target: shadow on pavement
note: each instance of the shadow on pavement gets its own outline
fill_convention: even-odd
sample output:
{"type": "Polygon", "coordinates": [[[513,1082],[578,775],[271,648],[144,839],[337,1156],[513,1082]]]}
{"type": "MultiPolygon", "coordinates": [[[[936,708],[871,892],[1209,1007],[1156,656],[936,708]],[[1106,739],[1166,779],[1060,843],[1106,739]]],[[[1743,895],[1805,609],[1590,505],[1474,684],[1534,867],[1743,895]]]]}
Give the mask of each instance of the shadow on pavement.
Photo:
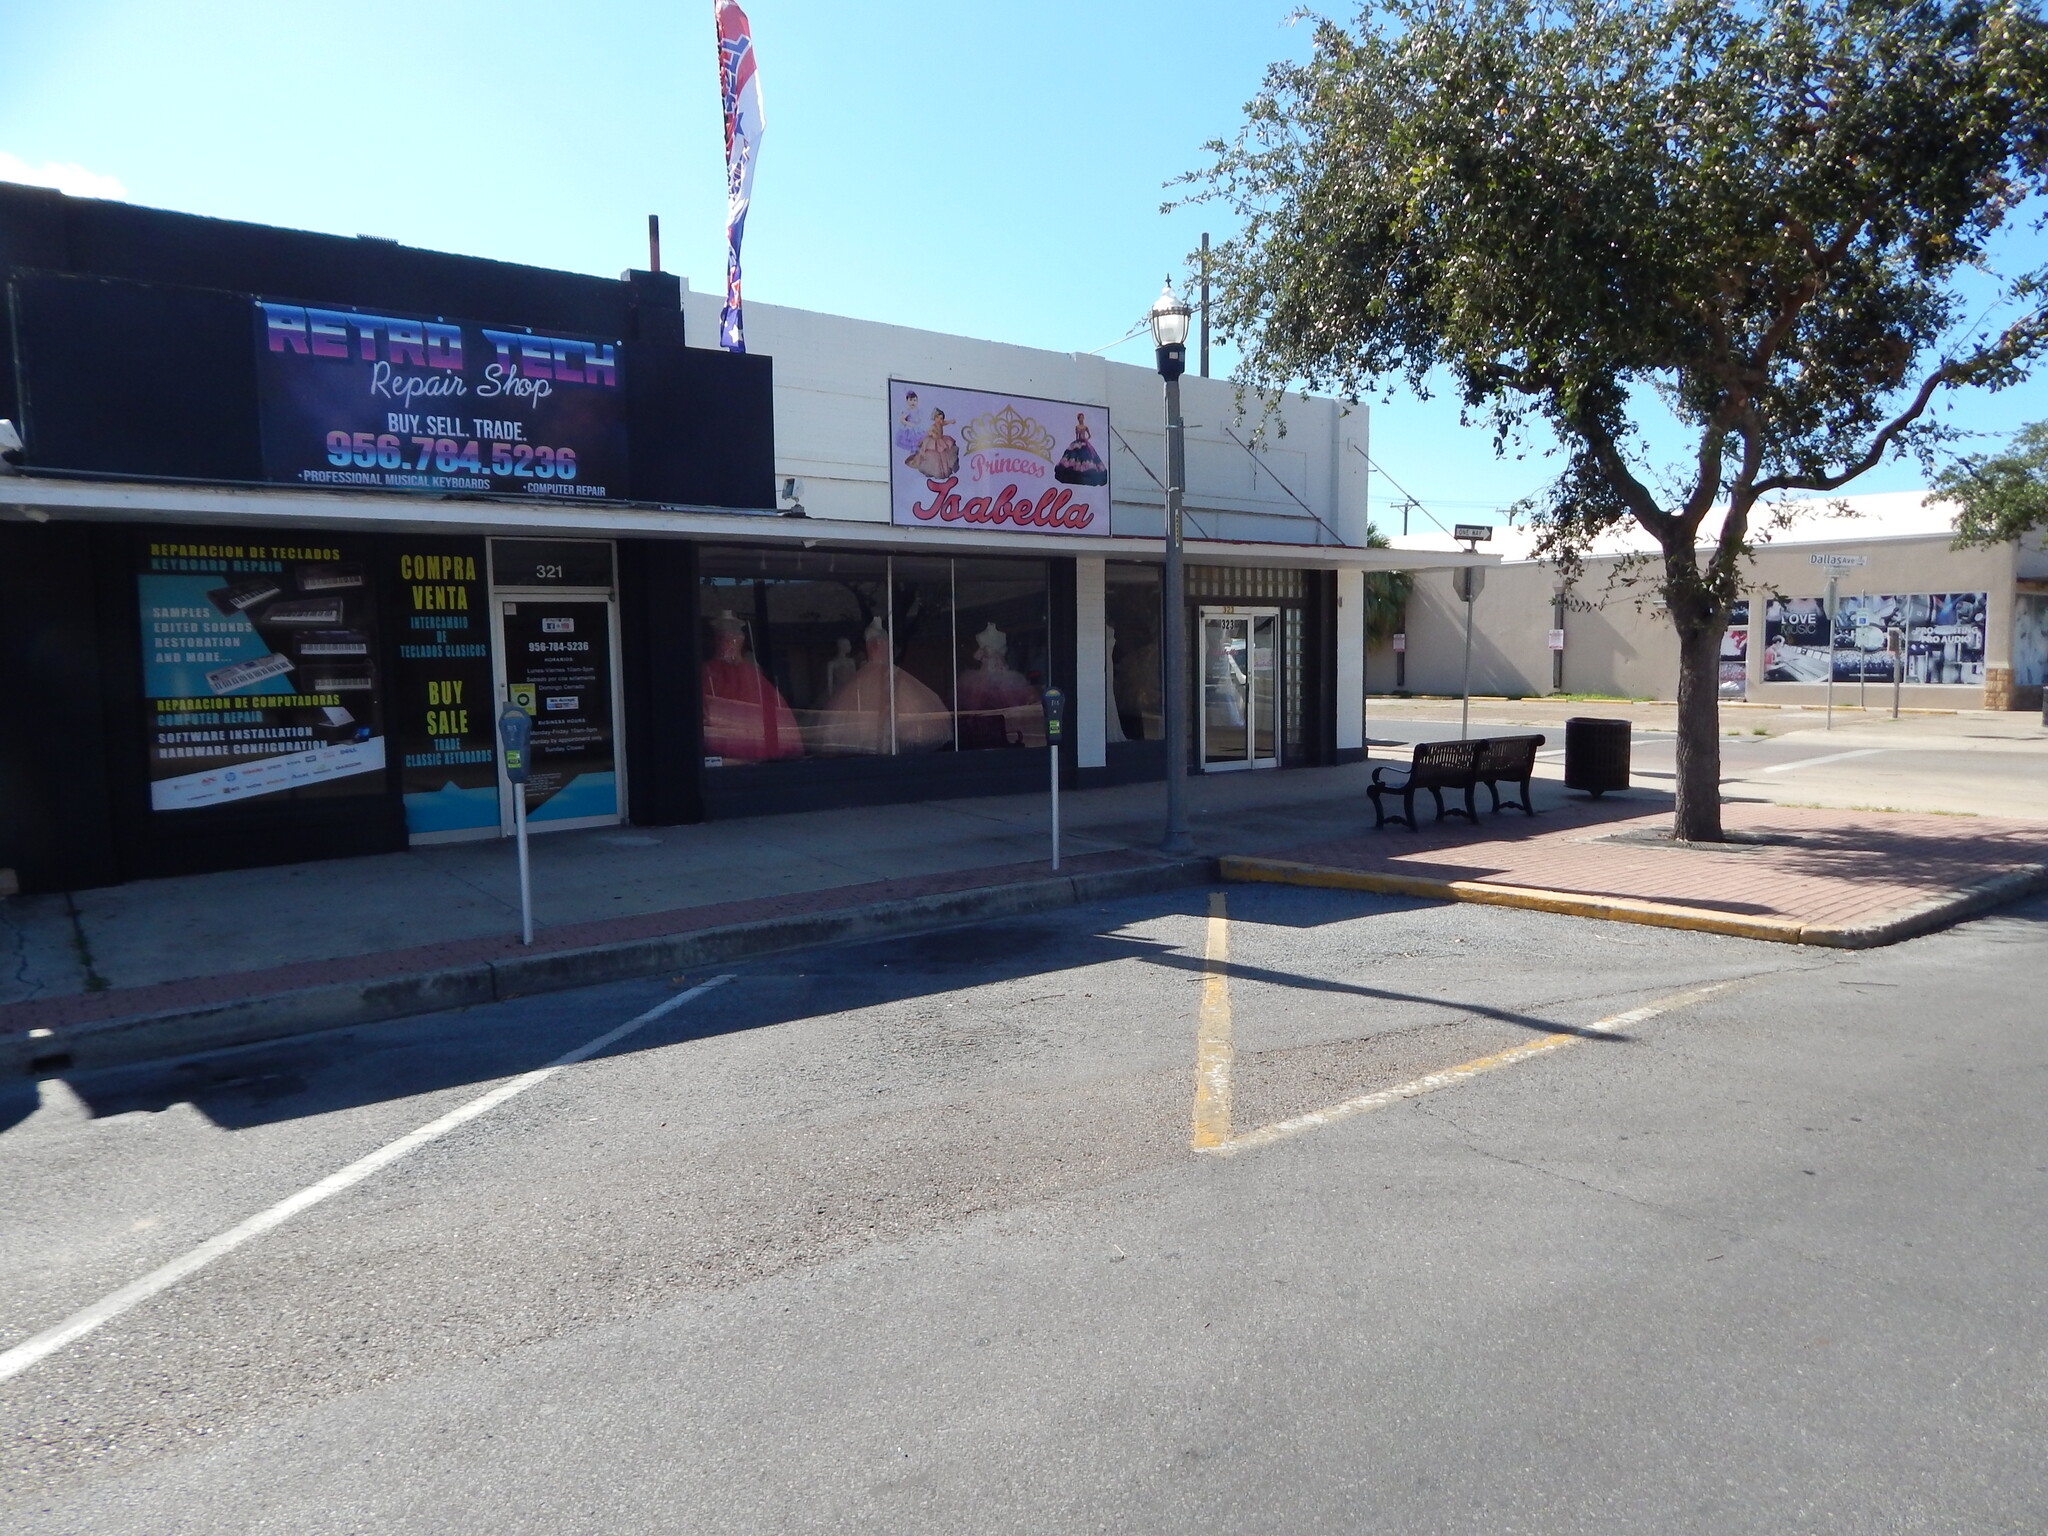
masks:
{"type": "MultiPolygon", "coordinates": [[[[330,1032],[178,1060],[64,1075],[63,1079],[96,1118],[190,1103],[218,1127],[234,1130],[492,1082],[533,1070],[711,973],[508,1001],[486,1007],[330,1032]]],[[[966,927],[808,950],[731,967],[741,977],[772,984],[723,988],[649,1026],[605,1054],[621,1056],[818,1016],[887,1004],[988,984],[1137,960],[1200,971],[1199,935],[1193,952],[1121,930],[1167,915],[1206,916],[1208,887],[966,927]]],[[[1232,888],[1233,920],[1301,929],[1431,907],[1440,903],[1359,893],[1242,886],[1232,888]]],[[[1553,1033],[1568,1027],[1503,1010],[1351,986],[1287,972],[1233,967],[1246,980],[1465,1008],[1474,1015],[1553,1033]]],[[[0,1088],[0,1130],[36,1111],[37,1085],[25,1081],[0,1088]]]]}
{"type": "MultiPolygon", "coordinates": [[[[1230,979],[1350,996],[1377,1001],[1443,1005],[1445,1000],[1423,994],[1377,988],[1226,962],[1215,969],[1230,979]]],[[[1474,1004],[1461,1004],[1460,1009],[1468,1015],[1547,1034],[1568,1034],[1603,1042],[1628,1042],[1636,1038],[1623,1032],[1590,1029],[1566,1024],[1515,1011],[1474,1004]]],[[[1166,951],[1142,957],[1148,963],[1204,975],[1209,969],[1204,959],[1178,951],[1166,951]]]]}

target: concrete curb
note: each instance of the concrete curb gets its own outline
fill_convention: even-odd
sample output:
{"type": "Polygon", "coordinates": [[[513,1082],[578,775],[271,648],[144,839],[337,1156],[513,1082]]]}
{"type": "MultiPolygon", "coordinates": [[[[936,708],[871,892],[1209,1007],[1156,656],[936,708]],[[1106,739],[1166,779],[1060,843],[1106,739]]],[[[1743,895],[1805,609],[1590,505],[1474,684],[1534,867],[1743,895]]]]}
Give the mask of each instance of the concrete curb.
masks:
{"type": "Polygon", "coordinates": [[[1282,860],[1227,856],[1219,860],[1219,875],[1226,881],[1281,883],[1501,906],[1768,941],[1845,948],[1878,947],[1935,930],[2048,887],[2048,865],[2020,869],[1888,913],[1875,922],[1853,925],[1809,925],[1794,920],[1720,915],[1652,901],[1582,895],[1474,881],[1453,881],[1333,868],[1282,860]]]}
{"type": "Polygon", "coordinates": [[[369,981],[341,982],[81,1025],[0,1039],[0,1076],[45,1075],[179,1056],[350,1026],[748,959],[819,945],[877,938],[1180,888],[1216,879],[1216,861],[1198,858],[941,893],[561,951],[539,953],[369,981]]]}

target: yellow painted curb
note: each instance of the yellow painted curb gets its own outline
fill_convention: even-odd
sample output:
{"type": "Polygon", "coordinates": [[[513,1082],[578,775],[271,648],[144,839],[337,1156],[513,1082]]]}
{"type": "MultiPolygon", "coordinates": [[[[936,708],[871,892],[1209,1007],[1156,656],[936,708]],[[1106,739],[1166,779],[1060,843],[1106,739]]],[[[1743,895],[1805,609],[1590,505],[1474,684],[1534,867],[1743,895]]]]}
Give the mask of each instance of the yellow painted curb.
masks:
{"type": "Polygon", "coordinates": [[[1447,881],[1410,876],[1331,868],[1282,860],[1227,855],[1218,861],[1223,880],[1274,883],[1352,890],[1493,905],[1787,943],[1827,943],[1822,931],[1792,920],[1707,914],[1695,909],[1647,901],[1575,895],[1553,891],[1474,881],[1447,881]]]}

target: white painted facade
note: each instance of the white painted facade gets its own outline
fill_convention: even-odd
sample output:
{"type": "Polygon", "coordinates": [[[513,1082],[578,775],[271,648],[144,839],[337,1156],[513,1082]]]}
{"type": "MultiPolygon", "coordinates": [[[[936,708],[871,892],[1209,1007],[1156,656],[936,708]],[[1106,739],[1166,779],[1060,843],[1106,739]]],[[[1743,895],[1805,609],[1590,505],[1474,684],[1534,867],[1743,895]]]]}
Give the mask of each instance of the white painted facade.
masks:
{"type": "MultiPolygon", "coordinates": [[[[751,302],[745,311],[749,348],[774,358],[777,488],[790,487],[778,510],[801,506],[804,514],[734,531],[739,535],[971,551],[1072,555],[1077,561],[1075,752],[1082,769],[1104,764],[1108,695],[1104,629],[1104,564],[1114,558],[1158,559],[1163,549],[1167,441],[1161,380],[1155,368],[751,302]],[[1111,468],[1112,513],[1108,537],[1046,534],[999,528],[897,528],[890,525],[891,378],[1106,407],[1112,430],[1100,450],[1111,468]]],[[[1362,619],[1365,569],[1494,562],[1458,551],[1368,550],[1370,409],[1310,395],[1241,398],[1233,382],[1190,375],[1181,380],[1187,461],[1185,544],[1190,563],[1334,570],[1338,580],[1335,747],[1343,754],[1363,749],[1365,655],[1362,619]]],[[[722,294],[696,291],[684,283],[685,333],[694,340],[716,337],[722,294]]]]}
{"type": "MultiPolygon", "coordinates": [[[[1161,382],[1155,370],[1089,354],[1061,353],[751,302],[746,309],[749,348],[774,358],[778,481],[795,478],[808,517],[840,523],[887,525],[890,437],[886,385],[893,378],[1104,406],[1110,412],[1111,442],[1101,448],[1111,466],[1113,537],[1158,540],[1162,534],[1166,448],[1161,382]]],[[[1369,410],[1318,397],[1284,396],[1255,443],[1263,402],[1245,401],[1243,422],[1236,389],[1229,381],[1189,376],[1181,381],[1187,430],[1187,532],[1191,547],[1248,543],[1281,546],[1257,552],[1257,564],[1333,566],[1351,551],[1368,564],[1363,547],[1368,519],[1369,410]]],[[[721,296],[684,289],[686,336],[715,338],[721,296]]],[[[997,532],[990,542],[1017,548],[1020,535],[997,532]]],[[[1222,549],[1205,549],[1196,559],[1225,557],[1222,549]]],[[[948,537],[975,537],[968,530],[945,530],[948,537]]]]}

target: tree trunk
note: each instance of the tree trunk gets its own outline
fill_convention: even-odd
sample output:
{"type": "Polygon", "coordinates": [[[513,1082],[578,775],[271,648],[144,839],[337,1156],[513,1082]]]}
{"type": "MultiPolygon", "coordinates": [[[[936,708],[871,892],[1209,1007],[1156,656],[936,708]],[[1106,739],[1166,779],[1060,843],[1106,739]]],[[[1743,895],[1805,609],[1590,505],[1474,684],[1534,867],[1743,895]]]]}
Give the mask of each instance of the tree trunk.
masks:
{"type": "Polygon", "coordinates": [[[1681,627],[1677,709],[1677,740],[1675,837],[1684,841],[1718,842],[1725,840],[1721,821],[1720,772],[1720,738],[1718,721],[1720,634],[1715,626],[1697,628],[1681,627]]]}

